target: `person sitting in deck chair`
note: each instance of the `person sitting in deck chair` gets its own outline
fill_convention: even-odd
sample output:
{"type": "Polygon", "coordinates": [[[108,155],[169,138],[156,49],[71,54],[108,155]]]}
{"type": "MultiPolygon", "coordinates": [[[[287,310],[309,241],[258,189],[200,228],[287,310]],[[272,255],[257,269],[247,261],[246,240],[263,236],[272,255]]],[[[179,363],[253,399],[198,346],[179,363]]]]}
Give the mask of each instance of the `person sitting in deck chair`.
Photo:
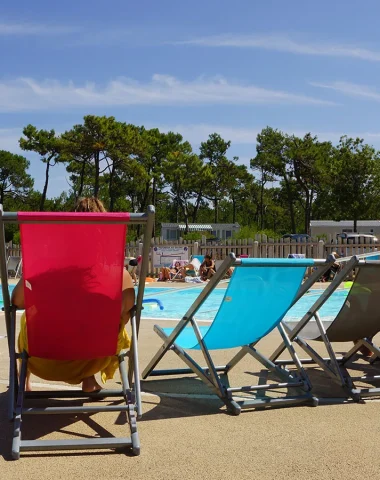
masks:
{"type": "MultiPolygon", "coordinates": [[[[329,281],[331,277],[334,278],[337,272],[340,270],[341,266],[339,263],[334,263],[324,274],[321,278],[320,280],[321,282],[325,282],[329,281]]],[[[339,254],[336,252],[332,252],[332,254],[331,254],[335,259],[339,258],[339,254]]]]}
{"type": "Polygon", "coordinates": [[[126,267],[127,271],[129,272],[136,287],[138,283],[137,272],[137,271],[142,258],[141,255],[136,258],[132,257],[129,258],[128,263],[126,267]]]}
{"type": "Polygon", "coordinates": [[[200,267],[200,272],[202,280],[205,281],[211,278],[215,273],[215,263],[212,259],[212,255],[205,255],[204,261],[202,263],[200,267]]]}
{"type": "Polygon", "coordinates": [[[182,266],[180,261],[174,262],[174,266],[170,267],[162,267],[160,273],[160,281],[169,281],[174,279],[178,279],[178,280],[182,278],[182,266]]]}
{"type": "MultiPolygon", "coordinates": [[[[77,384],[82,383],[82,390],[89,393],[101,390],[101,386],[96,381],[95,374],[101,371],[101,377],[103,384],[108,379],[112,379],[118,367],[118,359],[117,355],[121,350],[130,348],[131,341],[124,327],[130,318],[130,311],[135,301],[135,294],[131,277],[128,271],[124,269],[122,287],[122,308],[120,314],[120,323],[117,346],[117,351],[114,356],[97,358],[90,360],[55,360],[33,357],[28,360],[28,369],[26,383],[26,391],[32,391],[30,375],[32,373],[45,380],[66,382],[70,384],[77,384]]],[[[103,205],[97,198],[84,198],[79,200],[75,212],[106,212],[103,205]]],[[[28,351],[28,340],[25,311],[21,318],[20,332],[18,339],[18,346],[19,352],[28,351]]],[[[25,308],[24,296],[23,279],[22,277],[12,292],[12,304],[21,309],[25,308]]],[[[76,287],[77,294],[81,287],[79,278],[77,287],[71,283],[70,288],[76,287]]],[[[72,279],[72,272],[67,272],[68,278],[72,279]]],[[[52,321],[54,321],[54,312],[52,312],[52,321]]],[[[51,280],[51,273],[49,279],[51,280]]]]}

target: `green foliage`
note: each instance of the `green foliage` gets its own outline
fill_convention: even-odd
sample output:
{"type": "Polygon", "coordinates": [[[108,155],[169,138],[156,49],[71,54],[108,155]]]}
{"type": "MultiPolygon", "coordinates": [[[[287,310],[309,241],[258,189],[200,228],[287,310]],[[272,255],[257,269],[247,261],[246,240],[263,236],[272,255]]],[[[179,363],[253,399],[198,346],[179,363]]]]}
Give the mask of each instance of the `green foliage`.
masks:
{"type": "Polygon", "coordinates": [[[54,130],[46,131],[48,130],[39,130],[30,124],[23,129],[23,135],[27,138],[21,138],[19,142],[21,149],[28,151],[33,151],[39,154],[42,162],[46,164],[45,173],[45,181],[43,191],[40,198],[39,210],[43,211],[44,210],[48,187],[49,179],[49,173],[50,167],[53,167],[59,160],[62,147],[62,140],[56,135],[54,130]]]}
{"type": "Polygon", "coordinates": [[[31,191],[34,182],[30,175],[26,172],[29,166],[29,162],[25,157],[8,152],[9,151],[0,150],[0,204],[4,204],[7,199],[20,200],[25,200],[31,191]]]}
{"type": "Polygon", "coordinates": [[[200,240],[204,235],[206,238],[206,239],[210,238],[214,238],[214,234],[213,236],[212,233],[203,231],[200,231],[196,232],[190,232],[186,234],[182,234],[181,237],[185,240],[191,241],[195,241],[200,240]]]}
{"type": "MultiPolygon", "coordinates": [[[[264,128],[257,137],[256,151],[250,162],[251,172],[229,155],[230,141],[226,141],[217,133],[211,133],[197,153],[181,134],[173,132],[163,133],[158,128],[150,129],[118,121],[113,117],[86,115],[80,124],[75,125],[62,135],[56,135],[55,130],[39,130],[32,125],[26,126],[19,144],[24,150],[36,152],[45,166],[45,184],[42,192],[33,191],[33,180],[28,173],[29,160],[9,152],[0,151],[0,199],[6,210],[72,211],[78,196],[98,196],[109,211],[145,211],[149,203],[156,207],[156,227],[154,235],[159,235],[160,222],[207,223],[239,223],[242,229],[234,238],[248,238],[260,233],[276,239],[286,232],[308,232],[311,219],[328,218],[338,220],[352,218],[355,226],[359,218],[377,218],[380,207],[380,170],[379,153],[360,139],[342,137],[338,145],[320,141],[309,133],[300,138],[269,127],[264,128]],[[47,198],[50,169],[57,162],[63,162],[68,172],[71,188],[56,198],[47,198]]],[[[137,240],[142,233],[138,226],[129,228],[128,239],[137,240]]],[[[186,232],[182,235],[189,240],[198,240],[204,232],[186,232]]],[[[6,239],[11,240],[17,232],[11,225],[6,225],[6,239]]]]}
{"type": "Polygon", "coordinates": [[[239,232],[234,232],[233,234],[233,238],[236,239],[243,239],[254,238],[256,234],[262,234],[267,235],[268,238],[278,239],[282,236],[272,230],[268,229],[259,230],[257,227],[253,226],[244,226],[240,228],[239,232]]]}
{"type": "Polygon", "coordinates": [[[14,244],[19,245],[20,245],[20,232],[18,229],[13,235],[13,236],[12,240],[14,244]]]}

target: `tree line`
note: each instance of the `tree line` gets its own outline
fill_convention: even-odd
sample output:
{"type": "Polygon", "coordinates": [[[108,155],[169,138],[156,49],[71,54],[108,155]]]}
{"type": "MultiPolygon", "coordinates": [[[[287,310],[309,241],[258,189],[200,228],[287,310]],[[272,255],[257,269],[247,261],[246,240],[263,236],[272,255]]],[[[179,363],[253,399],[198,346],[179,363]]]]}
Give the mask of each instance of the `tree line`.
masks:
{"type": "MultiPolygon", "coordinates": [[[[359,219],[375,219],[380,206],[379,192],[380,172],[379,152],[359,138],[342,137],[336,146],[328,141],[321,141],[310,133],[301,138],[270,127],[264,128],[257,136],[256,148],[248,166],[238,163],[238,157],[231,157],[229,152],[231,141],[225,140],[217,133],[213,133],[201,144],[198,153],[179,133],[171,132],[166,133],[118,121],[113,117],[87,115],[80,124],[61,134],[27,125],[19,142],[22,150],[36,153],[45,166],[44,186],[41,192],[34,190],[34,180],[28,172],[30,161],[20,155],[0,150],[0,202],[6,210],[19,210],[62,211],[71,210],[76,200],[82,196],[95,196],[102,200],[109,211],[145,211],[150,203],[156,207],[156,236],[161,222],[184,222],[188,234],[188,223],[240,223],[243,227],[242,232],[269,232],[273,237],[285,233],[308,233],[311,219],[352,220],[354,232],[359,219]],[[48,197],[51,170],[60,163],[65,165],[68,175],[69,189],[56,198],[48,197]]],[[[11,228],[7,233],[9,238],[14,232],[11,228]]]]}

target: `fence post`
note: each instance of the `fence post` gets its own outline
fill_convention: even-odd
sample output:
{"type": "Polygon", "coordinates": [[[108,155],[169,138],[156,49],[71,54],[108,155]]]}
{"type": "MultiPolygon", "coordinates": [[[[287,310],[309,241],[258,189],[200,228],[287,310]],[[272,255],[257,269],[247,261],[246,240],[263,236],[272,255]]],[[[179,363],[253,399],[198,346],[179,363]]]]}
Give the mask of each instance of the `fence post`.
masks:
{"type": "Polygon", "coordinates": [[[195,241],[193,245],[193,255],[198,255],[198,250],[199,246],[198,241],[195,241]]]}
{"type": "Polygon", "coordinates": [[[318,241],[317,248],[317,258],[321,259],[324,258],[325,258],[324,251],[324,242],[322,239],[318,241]]]}
{"type": "Polygon", "coordinates": [[[258,252],[258,247],[259,243],[258,241],[254,241],[253,244],[253,258],[257,258],[259,257],[258,252]]]}

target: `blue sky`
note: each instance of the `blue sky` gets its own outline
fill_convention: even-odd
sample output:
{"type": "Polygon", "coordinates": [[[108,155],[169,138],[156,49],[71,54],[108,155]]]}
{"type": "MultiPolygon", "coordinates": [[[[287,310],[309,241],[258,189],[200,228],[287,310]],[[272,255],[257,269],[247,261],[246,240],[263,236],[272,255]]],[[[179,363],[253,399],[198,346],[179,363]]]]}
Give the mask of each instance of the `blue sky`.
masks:
{"type": "MultiPolygon", "coordinates": [[[[19,152],[18,143],[23,127],[29,123],[62,132],[80,122],[84,114],[111,115],[126,122],[180,132],[196,148],[215,130],[232,143],[231,153],[247,164],[255,154],[255,139],[258,132],[267,125],[301,135],[310,131],[321,138],[337,142],[342,133],[361,137],[380,150],[379,104],[380,100],[380,38],[378,25],[380,3],[376,0],[359,3],[345,0],[309,2],[301,1],[259,0],[195,0],[188,2],[161,0],[120,1],[82,0],[61,2],[20,0],[0,6],[0,149],[19,152]]],[[[64,167],[52,169],[49,196],[57,195],[68,187],[64,167]]],[[[36,156],[24,153],[30,160],[36,188],[41,189],[43,184],[43,166],[36,156]]]]}

